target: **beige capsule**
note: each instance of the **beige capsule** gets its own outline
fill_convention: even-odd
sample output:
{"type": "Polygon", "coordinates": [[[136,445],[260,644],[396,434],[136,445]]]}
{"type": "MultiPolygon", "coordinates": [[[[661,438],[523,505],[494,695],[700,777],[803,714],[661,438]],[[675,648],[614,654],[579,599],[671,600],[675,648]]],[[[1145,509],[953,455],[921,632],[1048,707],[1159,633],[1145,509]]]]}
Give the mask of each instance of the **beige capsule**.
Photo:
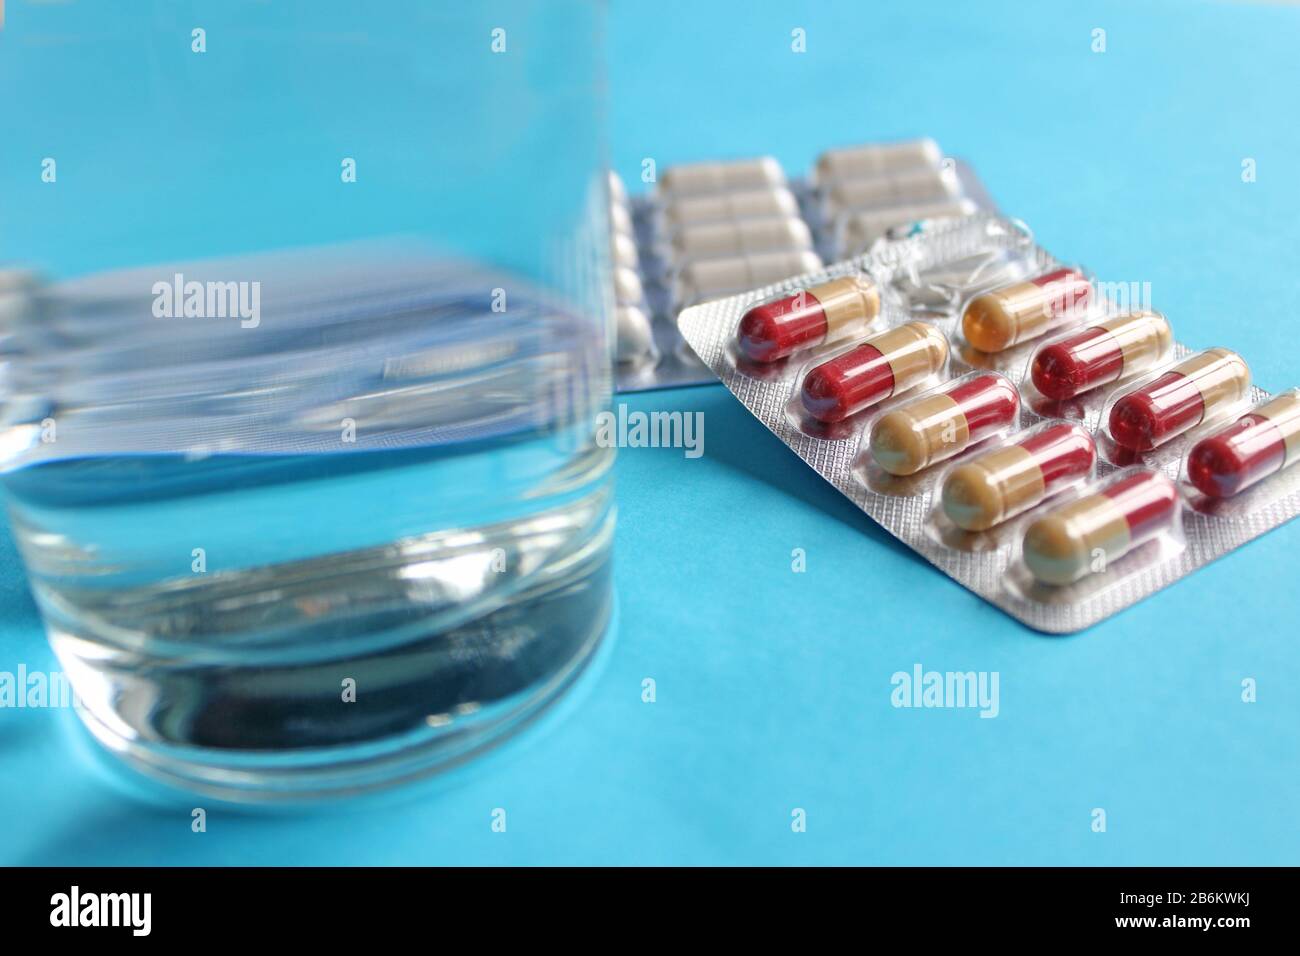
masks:
{"type": "Polygon", "coordinates": [[[825,151],[818,157],[813,175],[819,185],[840,180],[878,176],[921,166],[938,166],[943,160],[938,144],[933,140],[927,138],[915,140],[837,148],[825,151]]]}
{"type": "Polygon", "coordinates": [[[678,266],[692,261],[766,252],[808,250],[812,248],[812,235],[806,223],[799,218],[783,217],[690,225],[684,227],[674,234],[670,243],[672,263],[678,266]]]}
{"type": "Polygon", "coordinates": [[[949,169],[923,167],[897,174],[835,182],[826,189],[823,198],[823,211],[829,219],[846,212],[865,210],[877,207],[891,207],[948,201],[957,195],[959,187],[955,173],[949,169]]]}
{"type": "Polygon", "coordinates": [[[754,289],[805,273],[820,270],[823,266],[819,256],[809,251],[763,253],[700,261],[688,264],[679,271],[674,282],[675,301],[679,307],[754,289]]]}
{"type": "Polygon", "coordinates": [[[684,198],[665,203],[660,214],[664,232],[671,234],[678,229],[695,224],[778,217],[795,217],[799,215],[799,204],[793,193],[785,186],[755,190],[684,198]]]}
{"type": "Polygon", "coordinates": [[[772,156],[725,162],[708,162],[674,166],[664,171],[659,180],[659,187],[662,192],[675,198],[679,197],[784,186],[787,180],[779,164],[772,156]]]}

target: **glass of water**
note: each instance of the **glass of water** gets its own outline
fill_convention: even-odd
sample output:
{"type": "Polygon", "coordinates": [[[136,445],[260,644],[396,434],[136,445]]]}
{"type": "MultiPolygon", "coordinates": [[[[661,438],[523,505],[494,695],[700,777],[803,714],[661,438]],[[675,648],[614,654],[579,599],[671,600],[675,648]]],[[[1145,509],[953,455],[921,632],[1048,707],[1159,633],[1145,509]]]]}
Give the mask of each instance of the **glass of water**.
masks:
{"type": "Polygon", "coordinates": [[[49,635],[93,735],[132,766],[159,780],[223,799],[267,803],[351,794],[425,775],[478,753],[532,718],[572,683],[604,636],[611,616],[612,450],[595,443],[595,420],[611,398],[601,2],[358,6],[354,3],[225,3],[199,20],[172,6],[57,5],[25,7],[0,30],[0,83],[46,91],[6,107],[10,152],[32,160],[0,167],[8,225],[0,234],[0,464],[12,528],[49,635]]]}

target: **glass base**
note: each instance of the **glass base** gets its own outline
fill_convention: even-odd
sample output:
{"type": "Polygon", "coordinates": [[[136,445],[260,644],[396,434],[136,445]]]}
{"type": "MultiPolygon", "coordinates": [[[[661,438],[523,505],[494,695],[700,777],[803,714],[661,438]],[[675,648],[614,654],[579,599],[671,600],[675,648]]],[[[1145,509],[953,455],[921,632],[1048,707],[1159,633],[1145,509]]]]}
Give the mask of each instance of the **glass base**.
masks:
{"type": "Polygon", "coordinates": [[[287,804],[357,795],[410,781],[458,765],[516,732],[564,694],[591,659],[608,631],[612,610],[610,555],[614,518],[606,488],[593,495],[506,526],[480,529],[469,543],[477,556],[486,540],[519,573],[512,582],[504,576],[487,589],[436,613],[412,598],[411,579],[440,573],[428,559],[432,545],[444,574],[463,573],[464,553],[448,551],[445,540],[408,542],[386,550],[383,561],[359,552],[322,559],[351,569],[341,584],[338,574],[276,574],[281,583],[269,592],[240,591],[240,601],[286,600],[284,580],[311,581],[311,590],[365,595],[383,611],[355,621],[354,634],[341,633],[339,620],[308,628],[289,642],[239,640],[193,645],[182,656],[175,645],[156,640],[129,648],[71,632],[46,614],[51,640],[80,699],[79,714],[93,736],[130,767],[161,783],[224,801],[255,804],[287,804]],[[432,632],[414,627],[422,622],[443,625],[432,632]]]}

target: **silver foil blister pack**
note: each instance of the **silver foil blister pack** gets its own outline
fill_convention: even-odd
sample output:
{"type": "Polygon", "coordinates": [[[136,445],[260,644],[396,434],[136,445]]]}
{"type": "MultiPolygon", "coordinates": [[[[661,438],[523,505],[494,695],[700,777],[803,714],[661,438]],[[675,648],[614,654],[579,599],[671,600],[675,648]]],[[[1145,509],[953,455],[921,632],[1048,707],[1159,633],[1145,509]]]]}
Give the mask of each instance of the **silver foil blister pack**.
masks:
{"type": "MultiPolygon", "coordinates": [[[[981,214],[919,224],[907,236],[882,238],[865,254],[803,276],[686,309],[678,319],[681,333],[700,359],[764,425],[868,516],[959,583],[1033,628],[1064,634],[1091,626],[1300,513],[1300,468],[1287,468],[1300,454],[1300,392],[1272,396],[1248,381],[1248,356],[1236,357],[1229,340],[1221,348],[1196,352],[1176,341],[1177,318],[1148,310],[1137,286],[1100,281],[1077,267],[1066,267],[1037,245],[1023,223],[981,214]],[[742,318],[756,306],[795,299],[842,279],[866,275],[879,292],[878,314],[868,327],[775,361],[754,361],[737,344],[742,318]],[[889,342],[912,330],[947,342],[946,361],[909,388],[835,422],[810,415],[821,395],[809,374],[812,369],[844,366],[866,341],[889,342]],[[897,421],[925,421],[919,410],[949,405],[960,390],[988,386],[995,377],[1015,393],[1013,418],[977,441],[973,416],[964,449],[913,474],[898,475],[882,467],[897,421]],[[1140,319],[1163,331],[1164,345],[1133,369],[1074,398],[1049,398],[1035,386],[1048,361],[1038,353],[1086,340],[1099,329],[1119,329],[1140,319]],[[1084,277],[1090,296],[1045,333],[997,352],[978,351],[969,342],[981,329],[962,320],[990,296],[1071,272],[1084,277]],[[1090,438],[1094,463],[1047,481],[1048,465],[1038,467],[1040,499],[987,527],[968,524],[972,474],[996,474],[994,461],[1020,460],[1049,438],[1079,442],[1090,438]],[[1132,446],[1129,409],[1177,399],[1187,380],[1201,390],[1202,418],[1150,450],[1131,450],[1112,435],[1112,424],[1132,446]],[[1272,472],[1239,493],[1203,493],[1207,463],[1224,441],[1238,441],[1272,472]],[[1276,424],[1288,434],[1279,459],[1260,455],[1262,428],[1276,424]],[[1124,550],[1112,545],[1116,515],[1126,518],[1124,550]],[[1140,497],[1154,489],[1157,504],[1144,512],[1140,497]],[[1199,470],[1194,483],[1188,469],[1192,450],[1199,470]],[[1076,562],[1058,579],[1064,559],[1076,562]]],[[[1190,412],[1176,403],[1150,421],[1182,421],[1190,412]]]]}
{"type": "Polygon", "coordinates": [[[806,177],[790,177],[773,158],[691,164],[664,169],[650,193],[629,197],[619,178],[610,176],[610,230],[617,320],[616,380],[619,392],[711,383],[716,379],[682,340],[675,321],[683,308],[823,267],[824,263],[859,254],[897,225],[922,218],[968,215],[995,206],[970,165],[944,155],[931,139],[826,150],[806,177]]]}

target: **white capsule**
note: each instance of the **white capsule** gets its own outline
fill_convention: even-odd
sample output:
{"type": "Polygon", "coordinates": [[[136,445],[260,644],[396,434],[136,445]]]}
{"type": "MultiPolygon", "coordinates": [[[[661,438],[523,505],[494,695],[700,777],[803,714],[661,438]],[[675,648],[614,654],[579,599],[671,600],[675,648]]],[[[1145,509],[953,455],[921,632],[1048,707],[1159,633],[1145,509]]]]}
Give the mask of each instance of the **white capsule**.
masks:
{"type": "Polygon", "coordinates": [[[822,269],[823,265],[819,257],[810,251],[764,253],[701,261],[688,264],[679,272],[674,283],[675,301],[681,307],[765,286],[793,276],[822,269]]]}
{"type": "Polygon", "coordinates": [[[839,180],[878,176],[921,166],[938,166],[943,158],[936,141],[928,139],[840,148],[825,151],[818,158],[814,173],[816,184],[823,185],[839,180]]]}
{"type": "Polygon", "coordinates": [[[608,171],[607,185],[608,193],[611,204],[626,205],[628,198],[627,192],[623,182],[616,172],[608,171]]]}
{"type": "Polygon", "coordinates": [[[637,305],[644,301],[644,291],[642,282],[637,271],[622,266],[614,268],[614,282],[616,301],[620,304],[626,304],[637,305]]]}
{"type": "Polygon", "coordinates": [[[20,269],[0,270],[0,327],[15,325],[30,316],[34,293],[38,290],[41,281],[39,273],[20,269]]]}
{"type": "Polygon", "coordinates": [[[842,218],[838,227],[838,250],[842,257],[854,256],[866,251],[874,242],[884,236],[891,228],[920,220],[965,216],[974,213],[978,208],[972,200],[962,198],[929,203],[884,208],[852,213],[842,218]]]}
{"type": "Polygon", "coordinates": [[[634,239],[635,232],[631,215],[627,207],[621,204],[610,204],[609,212],[611,227],[615,232],[623,234],[634,239]]]}
{"type": "Polygon", "coordinates": [[[787,187],[692,197],[672,201],[665,204],[660,215],[662,231],[670,233],[685,226],[703,223],[733,221],[753,218],[790,217],[799,215],[798,200],[787,187]]]}
{"type": "Polygon", "coordinates": [[[29,292],[35,289],[40,283],[40,275],[35,271],[17,268],[0,269],[0,293],[19,292],[29,292]]]}
{"type": "Polygon", "coordinates": [[[618,363],[636,363],[653,357],[655,351],[651,323],[643,309],[634,305],[622,305],[616,309],[616,354],[618,363]]]}
{"type": "Polygon", "coordinates": [[[954,170],[924,167],[891,175],[839,181],[827,186],[823,196],[823,209],[827,218],[833,218],[845,212],[868,210],[873,207],[886,207],[927,203],[949,200],[957,195],[960,187],[954,170]]]}
{"type": "Polygon", "coordinates": [[[639,256],[635,240],[630,235],[617,231],[611,231],[611,252],[615,265],[627,268],[636,269],[639,264],[639,256]]]}
{"type": "Polygon", "coordinates": [[[812,235],[806,223],[802,219],[786,217],[700,224],[683,227],[674,234],[669,244],[670,258],[676,267],[695,261],[766,252],[807,250],[813,247],[812,235]]]}
{"type": "Polygon", "coordinates": [[[725,162],[709,162],[676,166],[664,171],[659,180],[659,190],[675,199],[680,197],[785,186],[785,175],[776,160],[769,156],[753,159],[725,162]]]}

